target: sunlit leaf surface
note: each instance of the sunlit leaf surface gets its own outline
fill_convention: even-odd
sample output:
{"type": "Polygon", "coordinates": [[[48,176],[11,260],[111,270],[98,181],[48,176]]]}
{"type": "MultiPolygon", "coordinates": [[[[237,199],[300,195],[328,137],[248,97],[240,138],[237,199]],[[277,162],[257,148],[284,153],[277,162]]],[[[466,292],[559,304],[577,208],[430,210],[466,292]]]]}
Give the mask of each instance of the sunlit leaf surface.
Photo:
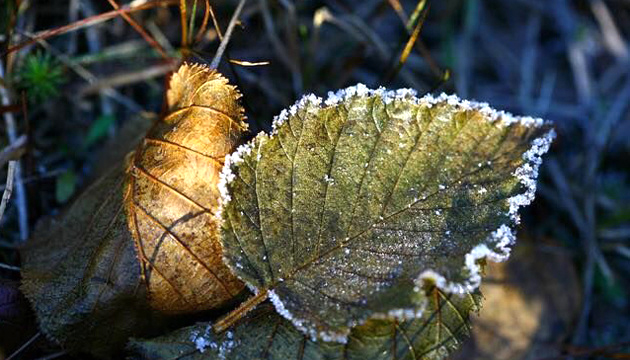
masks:
{"type": "Polygon", "coordinates": [[[502,260],[507,257],[513,238],[510,228],[516,221],[518,207],[532,201],[540,157],[548,148],[553,134],[541,119],[519,118],[492,110],[485,105],[447,96],[415,98],[411,91],[386,92],[358,86],[332,94],[326,102],[314,96],[307,96],[276,118],[272,135],[262,134],[230,156],[222,174],[223,216],[222,239],[227,263],[242,279],[260,291],[268,291],[277,311],[310,337],[343,342],[353,325],[375,315],[394,314],[413,306],[414,291],[420,288],[424,280],[431,280],[448,293],[464,293],[475,289],[480,281],[478,259],[502,260]]]}
{"type": "Polygon", "coordinates": [[[127,203],[128,223],[135,241],[152,307],[167,313],[182,313],[209,309],[220,306],[243,290],[243,285],[223,263],[215,215],[219,199],[217,185],[224,157],[234,149],[247,126],[243,121],[242,108],[238,102],[240,95],[234,86],[227,84],[227,80],[216,72],[205,67],[183,65],[172,78],[167,96],[170,112],[150,130],[133,157],[129,180],[132,191],[127,203]]]}

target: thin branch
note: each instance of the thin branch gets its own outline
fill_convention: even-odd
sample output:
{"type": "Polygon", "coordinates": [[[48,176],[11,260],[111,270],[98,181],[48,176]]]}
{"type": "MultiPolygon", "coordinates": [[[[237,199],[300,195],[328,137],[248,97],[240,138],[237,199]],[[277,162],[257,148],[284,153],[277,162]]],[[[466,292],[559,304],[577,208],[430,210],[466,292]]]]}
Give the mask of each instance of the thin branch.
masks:
{"type": "Polygon", "coordinates": [[[156,7],[160,5],[175,5],[179,0],[157,0],[132,7],[124,6],[119,9],[89,17],[76,22],[59,27],[43,31],[35,35],[35,37],[29,40],[20,43],[11,47],[7,51],[8,54],[33,44],[40,40],[42,40],[74,31],[107,21],[117,17],[122,14],[126,14],[144,10],[156,7]]]}
{"type": "Polygon", "coordinates": [[[11,160],[15,160],[19,159],[24,152],[26,147],[27,139],[26,135],[22,135],[16,139],[16,141],[10,144],[0,151],[0,167],[4,166],[5,164],[11,160]]]}
{"type": "Polygon", "coordinates": [[[194,42],[197,43],[201,41],[206,30],[210,15],[212,9],[210,3],[209,5],[209,0],[205,0],[205,6],[204,19],[203,17],[202,23],[195,38],[194,42]]]}
{"type": "Polygon", "coordinates": [[[217,20],[212,6],[211,7],[210,5],[209,10],[213,23],[213,25],[216,31],[217,31],[217,35],[219,39],[219,40],[223,41],[223,35],[217,20]]]}
{"type": "Polygon", "coordinates": [[[397,64],[386,78],[385,83],[389,83],[393,79],[394,79],[404,65],[416,42],[419,36],[428,12],[428,7],[425,8],[424,5],[427,2],[424,0],[420,2],[424,10],[420,19],[417,23],[406,44],[401,54],[397,64]]]}
{"type": "Polygon", "coordinates": [[[22,270],[18,267],[2,263],[0,263],[0,269],[2,269],[19,272],[22,270]]]}
{"type": "Polygon", "coordinates": [[[181,20],[180,18],[181,26],[181,33],[182,47],[184,55],[184,58],[186,58],[188,54],[187,55],[188,47],[187,22],[187,7],[186,0],[180,0],[179,4],[180,12],[181,20]]]}
{"type": "Polygon", "coordinates": [[[106,89],[112,89],[118,87],[135,83],[162,76],[172,71],[173,71],[173,65],[169,63],[167,64],[157,65],[146,68],[140,71],[134,71],[117,74],[107,78],[99,79],[94,82],[90,83],[78,91],[77,96],[81,97],[99,92],[106,89]]]}
{"type": "Polygon", "coordinates": [[[36,359],[34,360],[51,360],[62,356],[67,354],[67,352],[65,351],[60,351],[52,354],[47,355],[36,359]]]}
{"type": "MultiPolygon", "coordinates": [[[[170,57],[158,42],[145,31],[140,24],[139,24],[132,18],[126,13],[120,13],[121,17],[129,23],[143,38],[148,43],[166,60],[171,61],[173,60],[170,57]]],[[[119,10],[121,8],[115,0],[107,0],[112,6],[115,10],[119,10]]]]}
{"type": "Polygon", "coordinates": [[[11,360],[13,359],[29,346],[36,340],[41,336],[41,332],[38,332],[19,348],[8,357],[7,356],[6,360],[11,360]]]}

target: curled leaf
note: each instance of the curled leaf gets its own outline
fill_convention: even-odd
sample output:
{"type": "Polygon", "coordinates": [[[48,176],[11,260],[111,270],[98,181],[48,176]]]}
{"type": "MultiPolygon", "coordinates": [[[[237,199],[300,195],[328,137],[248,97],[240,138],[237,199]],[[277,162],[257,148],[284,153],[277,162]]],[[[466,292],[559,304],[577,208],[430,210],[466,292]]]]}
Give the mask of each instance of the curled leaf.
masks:
{"type": "Polygon", "coordinates": [[[223,265],[215,214],[219,197],[217,185],[224,155],[234,150],[245,127],[238,91],[217,73],[203,66],[183,65],[172,78],[168,98],[168,114],[154,124],[135,151],[92,185],[59,217],[41,224],[22,252],[23,290],[37,314],[42,332],[72,350],[86,350],[105,357],[126,342],[129,336],[147,334],[158,329],[156,322],[164,314],[177,314],[219,308],[229,301],[245,286],[223,265]]]}
{"type": "Polygon", "coordinates": [[[222,334],[213,334],[212,324],[204,323],[181,329],[164,336],[147,340],[132,340],[128,346],[139,359],[224,360],[243,360],[256,359],[281,360],[300,359],[304,360],[321,359],[367,360],[386,359],[418,359],[433,360],[442,359],[459,346],[462,339],[469,334],[468,313],[477,310],[480,299],[479,294],[449,295],[434,287],[428,292],[428,296],[417,297],[418,305],[423,304],[425,310],[420,317],[406,320],[384,319],[373,319],[362,325],[352,329],[346,344],[315,341],[299,331],[288,321],[276,313],[270,305],[264,304],[251,313],[232,329],[222,334]]]}
{"type": "Polygon", "coordinates": [[[184,65],[173,76],[167,96],[169,113],[150,130],[133,157],[129,178],[132,192],[126,204],[129,228],[133,236],[141,263],[143,278],[148,288],[151,307],[167,313],[184,313],[219,307],[231,299],[243,289],[243,285],[222,262],[222,253],[215,216],[219,200],[217,185],[224,157],[234,149],[247,127],[243,120],[243,111],[238,102],[240,95],[233,85],[228,85],[226,79],[216,72],[205,67],[184,65]]]}
{"type": "Polygon", "coordinates": [[[311,337],[344,342],[351,328],[372,316],[387,315],[409,308],[415,291],[428,280],[448,293],[463,293],[476,289],[480,279],[478,262],[484,259],[501,260],[507,257],[514,237],[510,228],[518,219],[518,207],[528,204],[533,198],[540,157],[548,148],[554,133],[539,119],[514,117],[509,114],[492,110],[485,105],[447,96],[415,98],[413,91],[386,92],[381,89],[373,91],[361,85],[332,94],[325,102],[311,94],[275,118],[272,135],[261,134],[230,156],[222,173],[222,239],[227,263],[238,276],[260,292],[268,292],[278,312],[311,337]]]}

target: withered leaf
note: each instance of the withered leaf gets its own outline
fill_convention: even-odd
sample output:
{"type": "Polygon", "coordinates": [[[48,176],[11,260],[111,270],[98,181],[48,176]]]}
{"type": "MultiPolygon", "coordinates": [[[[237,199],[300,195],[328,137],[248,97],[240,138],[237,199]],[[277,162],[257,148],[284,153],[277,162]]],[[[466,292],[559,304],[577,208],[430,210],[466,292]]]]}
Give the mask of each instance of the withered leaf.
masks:
{"type": "Polygon", "coordinates": [[[86,350],[105,358],[113,349],[124,343],[130,334],[142,334],[159,327],[148,307],[146,289],[141,280],[140,269],[124,210],[124,200],[130,196],[130,188],[125,182],[127,167],[120,165],[88,188],[60,217],[40,223],[22,251],[22,290],[30,301],[37,316],[41,331],[71,351],[86,350]]]}
{"type": "Polygon", "coordinates": [[[299,331],[288,321],[276,313],[270,304],[263,304],[226,333],[214,334],[210,323],[202,323],[178,330],[170,334],[149,340],[131,340],[129,347],[137,358],[157,360],[166,359],[195,360],[247,360],[256,359],[279,360],[293,360],[338,359],[342,360],[411,359],[435,360],[444,358],[452,351],[458,347],[462,338],[469,334],[468,313],[478,309],[480,298],[479,294],[449,295],[434,287],[428,292],[428,296],[415,298],[425,310],[420,317],[406,320],[382,319],[372,319],[352,330],[346,344],[315,341],[299,331]]]}
{"type": "MultiPolygon", "coordinates": [[[[262,293],[268,292],[278,312],[310,336],[328,340],[344,342],[352,326],[376,315],[390,314],[409,307],[415,290],[428,280],[450,293],[463,293],[476,289],[480,279],[478,262],[484,259],[504,260],[514,237],[510,227],[517,221],[517,209],[533,200],[538,166],[554,134],[541,119],[517,117],[490,109],[487,105],[461,100],[453,96],[425,97],[418,99],[408,90],[393,92],[370,90],[360,85],[333,94],[325,101],[310,94],[276,118],[272,135],[262,134],[230,156],[222,174],[223,211],[222,239],[227,263],[241,278],[262,293]]],[[[217,323],[219,331],[232,323],[228,320],[217,323]]]]}
{"type": "Polygon", "coordinates": [[[128,221],[141,260],[143,277],[148,287],[151,307],[167,313],[183,313],[215,308],[224,304],[243,289],[243,285],[223,263],[215,215],[219,199],[217,184],[225,156],[235,148],[247,127],[243,120],[243,110],[239,103],[240,94],[233,85],[228,85],[226,79],[214,71],[199,65],[190,66],[184,65],[173,75],[167,95],[169,113],[150,130],[133,157],[130,175],[131,195],[126,204],[128,221]]]}
{"type": "Polygon", "coordinates": [[[22,252],[23,289],[37,314],[42,332],[72,350],[85,350],[104,357],[126,342],[130,335],[141,335],[156,329],[154,320],[165,314],[187,313],[220,307],[243,289],[243,285],[223,263],[215,216],[218,205],[217,183],[224,156],[233,150],[246,127],[239,101],[240,94],[219,74],[205,67],[194,65],[184,65],[173,75],[168,93],[168,114],[153,125],[135,151],[129,154],[123,164],[117,165],[85,191],[61,216],[41,224],[22,252]]]}

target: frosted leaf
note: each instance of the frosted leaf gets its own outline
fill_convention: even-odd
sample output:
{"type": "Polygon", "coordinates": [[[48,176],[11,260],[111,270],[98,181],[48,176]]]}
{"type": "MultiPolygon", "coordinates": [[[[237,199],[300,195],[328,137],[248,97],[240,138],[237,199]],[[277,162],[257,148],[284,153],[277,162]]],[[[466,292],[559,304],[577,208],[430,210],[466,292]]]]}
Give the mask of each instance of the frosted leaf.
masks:
{"type": "Polygon", "coordinates": [[[523,118],[489,108],[487,104],[463,100],[451,95],[415,97],[412,91],[371,90],[360,85],[335,92],[325,102],[309,94],[277,118],[272,135],[259,135],[236,155],[239,161],[226,162],[224,187],[222,237],[225,261],[239,277],[258,290],[268,290],[278,311],[306,334],[322,339],[343,342],[353,326],[373,317],[395,313],[412,314],[410,297],[428,281],[448,292],[465,293],[476,289],[480,279],[478,262],[482,259],[501,260],[507,258],[514,237],[511,228],[518,220],[518,209],[532,201],[541,157],[548,149],[554,135],[548,124],[539,119],[523,118]]]}

